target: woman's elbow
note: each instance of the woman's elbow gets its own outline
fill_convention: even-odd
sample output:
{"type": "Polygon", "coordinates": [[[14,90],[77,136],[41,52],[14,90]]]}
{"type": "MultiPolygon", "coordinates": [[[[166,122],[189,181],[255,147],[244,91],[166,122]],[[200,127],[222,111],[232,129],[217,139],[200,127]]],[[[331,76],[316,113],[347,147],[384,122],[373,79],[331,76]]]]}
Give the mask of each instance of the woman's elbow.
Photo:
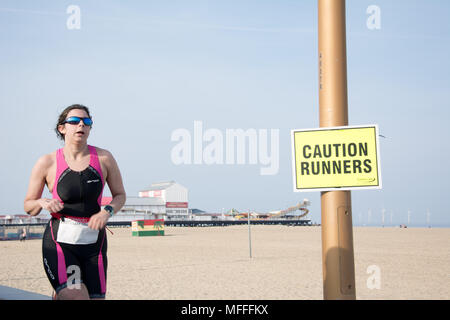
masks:
{"type": "Polygon", "coordinates": [[[126,199],[126,194],[125,190],[121,190],[113,194],[113,198],[119,197],[125,199],[126,199]]]}
{"type": "Polygon", "coordinates": [[[28,201],[29,200],[24,200],[23,207],[24,210],[27,214],[32,215],[31,212],[32,214],[32,208],[29,206],[28,201]]]}
{"type": "Polygon", "coordinates": [[[24,210],[27,214],[31,216],[35,216],[39,214],[41,212],[42,208],[38,206],[33,206],[33,203],[29,203],[34,200],[24,200],[24,210]]]}
{"type": "Polygon", "coordinates": [[[122,202],[122,206],[125,202],[126,200],[126,194],[124,190],[122,194],[121,192],[121,196],[120,194],[123,204],[122,202]]]}

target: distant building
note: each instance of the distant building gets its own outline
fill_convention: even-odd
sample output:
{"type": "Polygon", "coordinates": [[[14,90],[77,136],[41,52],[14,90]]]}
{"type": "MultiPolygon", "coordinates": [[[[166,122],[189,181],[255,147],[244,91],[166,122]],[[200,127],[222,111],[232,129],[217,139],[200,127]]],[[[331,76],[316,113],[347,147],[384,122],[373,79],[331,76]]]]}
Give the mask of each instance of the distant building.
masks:
{"type": "Polygon", "coordinates": [[[2,225],[15,224],[32,224],[43,223],[47,223],[50,218],[50,215],[46,214],[42,214],[39,216],[23,215],[11,214],[13,215],[0,215],[0,224],[2,225]]]}
{"type": "MultiPolygon", "coordinates": [[[[166,182],[160,182],[151,184],[151,186],[139,192],[138,197],[127,197],[126,201],[123,207],[110,221],[130,221],[140,219],[154,219],[177,220],[183,220],[188,219],[189,214],[188,205],[188,189],[175,181],[170,181],[166,182]]],[[[111,201],[111,197],[104,197],[102,200],[102,207],[111,201]]]]}

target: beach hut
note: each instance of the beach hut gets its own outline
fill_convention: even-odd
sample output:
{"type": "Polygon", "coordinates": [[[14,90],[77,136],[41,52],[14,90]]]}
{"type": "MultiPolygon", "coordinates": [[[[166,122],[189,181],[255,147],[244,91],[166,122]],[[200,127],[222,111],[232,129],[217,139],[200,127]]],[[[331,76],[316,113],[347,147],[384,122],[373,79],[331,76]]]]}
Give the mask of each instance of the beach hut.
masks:
{"type": "Polygon", "coordinates": [[[164,236],[164,220],[162,219],[153,219],[151,220],[138,220],[132,221],[132,236],[164,236]]]}

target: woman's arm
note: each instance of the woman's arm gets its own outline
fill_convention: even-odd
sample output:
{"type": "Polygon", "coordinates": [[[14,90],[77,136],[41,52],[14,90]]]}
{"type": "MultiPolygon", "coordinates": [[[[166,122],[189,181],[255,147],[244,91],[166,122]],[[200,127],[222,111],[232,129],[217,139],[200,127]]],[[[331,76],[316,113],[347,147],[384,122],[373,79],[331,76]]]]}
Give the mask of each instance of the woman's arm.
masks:
{"type": "MultiPolygon", "coordinates": [[[[125,203],[126,195],[120,171],[116,161],[110,152],[106,150],[101,150],[99,156],[103,161],[104,166],[106,170],[106,182],[107,182],[112,195],[112,200],[109,205],[113,207],[116,214],[122,207],[125,203]]],[[[92,216],[90,220],[88,225],[90,228],[99,230],[104,228],[110,216],[109,213],[102,209],[100,212],[92,216]]]]}
{"type": "Polygon", "coordinates": [[[51,212],[57,212],[61,210],[63,206],[58,200],[54,199],[47,199],[41,198],[44,186],[45,186],[46,178],[48,171],[48,169],[51,165],[51,160],[50,155],[45,155],[39,158],[32,170],[29,182],[28,190],[24,202],[24,211],[32,216],[35,216],[39,214],[43,208],[51,212]]]}
{"type": "Polygon", "coordinates": [[[112,195],[112,200],[109,205],[110,205],[114,208],[114,212],[116,213],[121,210],[121,209],[125,203],[126,199],[126,195],[125,190],[123,184],[122,177],[117,163],[111,153],[107,152],[107,157],[105,162],[108,172],[106,180],[112,195]]]}

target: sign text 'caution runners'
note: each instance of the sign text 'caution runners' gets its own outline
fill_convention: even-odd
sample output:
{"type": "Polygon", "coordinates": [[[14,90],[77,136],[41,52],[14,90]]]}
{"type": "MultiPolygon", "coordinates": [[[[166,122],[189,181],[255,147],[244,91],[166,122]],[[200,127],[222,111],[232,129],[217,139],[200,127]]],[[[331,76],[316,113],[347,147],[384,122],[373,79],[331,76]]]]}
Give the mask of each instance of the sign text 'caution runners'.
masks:
{"type": "Polygon", "coordinates": [[[316,129],[300,129],[291,131],[293,162],[294,191],[322,191],[364,189],[380,189],[382,185],[381,181],[378,136],[378,125],[367,125],[364,126],[328,127],[316,129]]]}

